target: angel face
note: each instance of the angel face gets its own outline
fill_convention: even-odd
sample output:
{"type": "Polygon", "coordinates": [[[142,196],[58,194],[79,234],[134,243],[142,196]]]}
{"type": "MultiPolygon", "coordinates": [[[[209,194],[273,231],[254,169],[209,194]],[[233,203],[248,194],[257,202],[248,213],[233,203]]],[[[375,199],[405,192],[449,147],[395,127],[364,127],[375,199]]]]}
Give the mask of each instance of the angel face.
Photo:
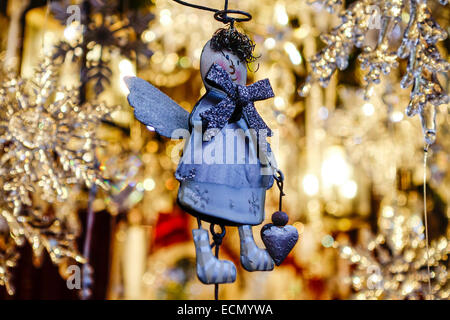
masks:
{"type": "Polygon", "coordinates": [[[211,66],[215,63],[221,66],[224,70],[228,72],[232,80],[237,84],[242,85],[246,85],[247,75],[247,64],[239,59],[236,55],[234,55],[231,51],[225,50],[216,51],[212,49],[210,45],[210,41],[208,41],[204,47],[202,53],[200,61],[200,69],[203,81],[206,88],[209,89],[212,87],[204,81],[205,77],[211,66]]]}

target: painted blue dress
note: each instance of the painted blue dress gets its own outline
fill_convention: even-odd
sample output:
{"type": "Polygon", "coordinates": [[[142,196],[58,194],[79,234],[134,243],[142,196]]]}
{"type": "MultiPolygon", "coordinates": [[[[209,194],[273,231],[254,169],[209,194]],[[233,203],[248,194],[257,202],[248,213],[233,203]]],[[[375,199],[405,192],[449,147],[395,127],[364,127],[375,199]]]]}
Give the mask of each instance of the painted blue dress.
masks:
{"type": "Polygon", "coordinates": [[[264,219],[265,192],[273,185],[273,173],[266,161],[260,161],[257,154],[266,154],[258,150],[255,136],[250,134],[248,123],[245,114],[238,115],[233,122],[228,123],[209,141],[203,141],[203,135],[205,126],[199,114],[218,103],[227,96],[221,91],[212,88],[203,96],[195,106],[189,117],[190,136],[187,141],[175,175],[180,184],[178,195],[178,202],[184,210],[209,222],[227,225],[259,225],[264,219]]]}

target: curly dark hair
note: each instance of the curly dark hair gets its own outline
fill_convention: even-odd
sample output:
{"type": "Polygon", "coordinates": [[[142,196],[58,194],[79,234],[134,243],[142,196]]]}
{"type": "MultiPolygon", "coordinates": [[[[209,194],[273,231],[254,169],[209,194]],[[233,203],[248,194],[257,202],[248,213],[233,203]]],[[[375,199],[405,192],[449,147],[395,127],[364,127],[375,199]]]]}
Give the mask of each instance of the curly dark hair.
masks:
{"type": "Polygon", "coordinates": [[[231,26],[227,28],[221,28],[216,31],[213,36],[210,43],[211,48],[216,51],[225,50],[231,51],[234,54],[243,62],[248,63],[255,61],[258,57],[254,57],[253,53],[255,46],[254,42],[246,35],[240,32],[231,26]]]}

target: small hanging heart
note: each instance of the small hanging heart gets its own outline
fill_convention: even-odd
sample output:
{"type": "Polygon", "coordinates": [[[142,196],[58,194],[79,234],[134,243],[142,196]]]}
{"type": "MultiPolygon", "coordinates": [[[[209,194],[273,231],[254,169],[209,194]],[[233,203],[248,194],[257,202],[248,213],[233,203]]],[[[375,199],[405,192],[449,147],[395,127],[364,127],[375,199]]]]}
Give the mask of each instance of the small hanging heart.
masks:
{"type": "Polygon", "coordinates": [[[272,222],[274,223],[266,224],[261,230],[261,237],[266,247],[268,252],[277,266],[279,266],[296,244],[299,236],[296,228],[290,225],[286,225],[288,221],[288,217],[286,213],[281,211],[277,211],[272,216],[272,222]]]}

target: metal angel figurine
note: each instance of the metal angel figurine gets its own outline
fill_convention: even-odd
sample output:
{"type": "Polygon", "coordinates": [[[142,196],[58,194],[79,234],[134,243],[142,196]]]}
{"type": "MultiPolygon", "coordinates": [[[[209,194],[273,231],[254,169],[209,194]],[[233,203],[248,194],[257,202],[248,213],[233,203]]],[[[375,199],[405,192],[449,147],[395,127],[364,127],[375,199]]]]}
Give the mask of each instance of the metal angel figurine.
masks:
{"type": "Polygon", "coordinates": [[[200,70],[207,92],[197,103],[190,114],[164,94],[144,80],[134,77],[125,80],[130,90],[128,101],[134,107],[135,117],[144,124],[152,127],[161,135],[177,139],[181,137],[187,139],[175,175],[180,184],[177,201],[183,209],[198,218],[198,229],[193,229],[193,237],[196,249],[197,275],[201,282],[208,284],[230,283],[236,280],[236,268],[232,261],[218,260],[218,249],[225,234],[225,226],[238,226],[240,240],[240,262],[247,271],[271,271],[274,267],[274,261],[278,266],[297,242],[298,236],[296,228],[286,225],[288,218],[284,212],[278,211],[272,217],[274,224],[267,224],[262,231],[262,237],[267,249],[261,249],[255,243],[252,232],[252,226],[261,224],[265,215],[264,207],[266,190],[272,187],[275,177],[278,187],[282,186],[283,179],[266,139],[273,134],[255,109],[254,102],[275,96],[268,80],[264,79],[246,87],[247,63],[256,60],[253,54],[254,44],[248,37],[231,26],[217,30],[204,47],[201,56],[200,70]],[[210,223],[214,242],[211,246],[208,230],[201,227],[202,220],[210,223]],[[222,229],[222,233],[216,233],[214,227],[217,223],[222,229]],[[216,245],[216,256],[210,249],[216,245]]]}

